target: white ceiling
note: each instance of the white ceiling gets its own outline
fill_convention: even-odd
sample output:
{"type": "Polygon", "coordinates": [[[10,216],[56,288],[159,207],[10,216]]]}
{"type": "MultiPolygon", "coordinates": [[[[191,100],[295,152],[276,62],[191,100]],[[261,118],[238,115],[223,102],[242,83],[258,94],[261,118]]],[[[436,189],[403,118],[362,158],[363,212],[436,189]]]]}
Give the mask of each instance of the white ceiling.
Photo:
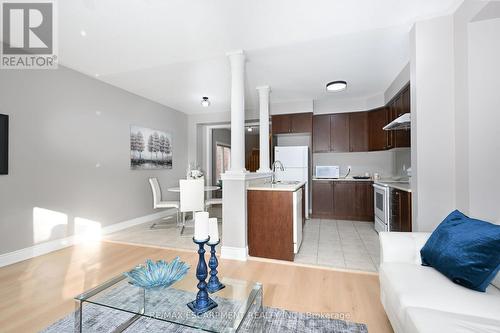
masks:
{"type": "Polygon", "coordinates": [[[409,59],[408,30],[416,19],[445,14],[461,0],[271,0],[67,0],[58,2],[59,20],[59,57],[61,64],[77,70],[124,89],[187,113],[229,111],[229,67],[225,52],[242,48],[247,54],[247,108],[255,107],[257,102],[255,86],[269,84],[272,89],[272,102],[282,102],[326,98],[325,85],[329,81],[341,79],[348,81],[348,90],[338,94],[338,98],[355,98],[372,96],[383,92],[409,59]],[[202,96],[209,96],[212,104],[209,108],[201,108],[200,101],[202,96]]]}

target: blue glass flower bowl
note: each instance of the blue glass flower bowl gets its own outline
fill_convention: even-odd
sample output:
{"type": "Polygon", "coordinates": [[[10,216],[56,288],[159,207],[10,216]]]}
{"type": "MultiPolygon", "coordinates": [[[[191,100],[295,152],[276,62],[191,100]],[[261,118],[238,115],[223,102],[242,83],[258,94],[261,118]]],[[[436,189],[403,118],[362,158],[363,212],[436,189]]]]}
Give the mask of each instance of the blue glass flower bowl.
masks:
{"type": "Polygon", "coordinates": [[[147,289],[160,288],[166,288],[170,286],[174,283],[182,279],[187,273],[190,267],[178,257],[177,257],[169,263],[163,260],[160,260],[155,263],[150,259],[147,260],[145,266],[139,266],[128,272],[124,273],[129,279],[130,284],[147,289]]]}

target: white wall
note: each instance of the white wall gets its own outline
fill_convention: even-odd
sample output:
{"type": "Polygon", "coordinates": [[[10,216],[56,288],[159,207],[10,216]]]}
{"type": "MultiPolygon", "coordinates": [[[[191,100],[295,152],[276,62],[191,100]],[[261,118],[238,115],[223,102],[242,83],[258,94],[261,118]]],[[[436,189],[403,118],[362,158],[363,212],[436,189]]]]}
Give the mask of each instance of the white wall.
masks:
{"type": "Polygon", "coordinates": [[[413,213],[414,231],[431,231],[451,211],[455,208],[455,146],[454,71],[453,16],[446,16],[416,23],[411,32],[410,60],[412,124],[411,128],[412,164],[413,213]]]}
{"type": "MultiPolygon", "coordinates": [[[[469,43],[468,47],[469,57],[469,136],[469,211],[471,216],[483,219],[500,224],[500,179],[497,175],[500,170],[500,63],[500,42],[499,38],[500,26],[500,18],[469,23],[469,43]]],[[[462,134],[457,131],[457,138],[462,134]]]]}
{"type": "Polygon", "coordinates": [[[151,192],[147,177],[158,177],[167,198],[176,198],[175,194],[166,191],[167,187],[178,184],[178,179],[184,175],[186,160],[186,115],[84,75],[59,65],[59,70],[4,70],[0,75],[0,113],[10,114],[10,175],[0,176],[0,254],[31,246],[36,243],[62,238],[72,235],[79,225],[97,226],[101,227],[153,213],[151,192]],[[157,171],[130,170],[130,128],[132,124],[166,131],[172,133],[173,157],[173,169],[157,171]]]}
{"type": "Polygon", "coordinates": [[[282,103],[274,103],[270,105],[270,114],[273,115],[281,114],[298,113],[302,113],[313,112],[313,100],[307,100],[305,101],[301,101],[282,103]]]}
{"type": "Polygon", "coordinates": [[[407,177],[408,175],[407,169],[411,167],[411,148],[399,148],[395,150],[394,151],[394,162],[393,175],[399,177],[407,177]]]}
{"type": "Polygon", "coordinates": [[[357,175],[364,175],[366,171],[372,174],[376,172],[382,176],[387,178],[394,175],[394,151],[380,151],[378,152],[367,152],[329,153],[315,153],[313,156],[313,166],[320,165],[339,165],[341,176],[345,175],[347,171],[347,166],[351,165],[351,172],[350,176],[357,175]]]}
{"type": "Polygon", "coordinates": [[[355,99],[348,99],[342,98],[337,95],[332,94],[332,96],[330,97],[314,101],[314,114],[342,113],[347,112],[365,111],[377,108],[381,106],[385,105],[384,94],[381,93],[377,95],[366,97],[359,98],[355,99]]]}
{"type": "Polygon", "coordinates": [[[408,63],[401,71],[386,90],[384,94],[384,101],[386,105],[410,80],[410,63],[408,63]]]}
{"type": "Polygon", "coordinates": [[[499,193],[500,178],[490,175],[500,169],[499,113],[500,101],[498,90],[500,83],[500,47],[498,40],[500,6],[498,2],[468,0],[462,3],[455,13],[449,16],[437,18],[417,23],[411,32],[411,60],[410,67],[412,90],[412,144],[414,231],[432,231],[447,213],[456,208],[473,217],[484,219],[494,223],[500,223],[499,193]]]}

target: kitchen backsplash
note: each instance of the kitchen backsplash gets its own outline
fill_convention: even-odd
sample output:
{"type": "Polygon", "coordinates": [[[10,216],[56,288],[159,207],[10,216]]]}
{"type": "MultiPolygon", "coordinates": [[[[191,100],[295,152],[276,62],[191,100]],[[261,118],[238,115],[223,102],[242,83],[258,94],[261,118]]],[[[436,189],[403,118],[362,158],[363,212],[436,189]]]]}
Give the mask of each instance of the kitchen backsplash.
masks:
{"type": "Polygon", "coordinates": [[[367,171],[371,174],[378,173],[383,177],[389,177],[407,175],[403,170],[403,166],[407,169],[410,165],[411,161],[410,156],[410,149],[396,149],[398,150],[370,152],[350,153],[317,153],[313,154],[313,173],[316,165],[340,165],[340,175],[343,176],[347,173],[347,166],[351,166],[351,175],[364,175],[367,171]]]}
{"type": "Polygon", "coordinates": [[[394,151],[394,175],[397,176],[402,176],[406,177],[407,175],[407,169],[411,167],[411,152],[410,148],[402,148],[394,151]]]}

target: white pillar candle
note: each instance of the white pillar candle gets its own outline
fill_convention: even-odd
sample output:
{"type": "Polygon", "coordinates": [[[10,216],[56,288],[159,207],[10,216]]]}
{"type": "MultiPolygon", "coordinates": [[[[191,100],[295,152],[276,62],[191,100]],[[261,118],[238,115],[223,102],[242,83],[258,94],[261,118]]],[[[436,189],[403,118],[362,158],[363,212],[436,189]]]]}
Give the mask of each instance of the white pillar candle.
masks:
{"type": "Polygon", "coordinates": [[[207,239],[209,235],[209,213],[207,212],[196,212],[195,215],[194,239],[198,241],[202,241],[207,239]]]}
{"type": "Polygon", "coordinates": [[[209,234],[210,238],[209,243],[214,244],[219,242],[219,238],[218,225],[217,218],[209,218],[209,234]]]}

